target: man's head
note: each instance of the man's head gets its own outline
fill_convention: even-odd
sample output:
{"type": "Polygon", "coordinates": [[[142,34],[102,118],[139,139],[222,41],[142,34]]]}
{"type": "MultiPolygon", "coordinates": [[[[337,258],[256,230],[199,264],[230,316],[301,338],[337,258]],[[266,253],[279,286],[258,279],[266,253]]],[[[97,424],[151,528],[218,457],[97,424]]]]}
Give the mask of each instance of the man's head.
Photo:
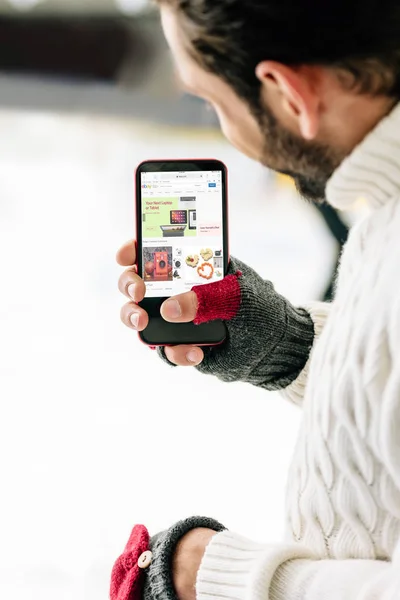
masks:
{"type": "Polygon", "coordinates": [[[293,176],[301,193],[315,201],[323,198],[327,180],[338,165],[400,98],[400,1],[395,0],[158,0],[161,7],[163,27],[183,83],[190,92],[203,98],[215,108],[225,135],[238,149],[273,169],[293,176]]]}

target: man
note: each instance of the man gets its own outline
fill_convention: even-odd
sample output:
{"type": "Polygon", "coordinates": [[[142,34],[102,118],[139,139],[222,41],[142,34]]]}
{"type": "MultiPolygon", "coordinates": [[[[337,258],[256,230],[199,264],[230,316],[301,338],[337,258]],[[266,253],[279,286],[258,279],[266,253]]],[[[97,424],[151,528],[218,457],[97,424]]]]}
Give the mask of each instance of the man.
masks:
{"type": "MultiPolygon", "coordinates": [[[[150,543],[154,559],[144,552],[152,596],[190,600],[222,597],[240,600],[400,600],[400,287],[397,280],[400,267],[400,24],[399,0],[201,0],[159,0],[163,27],[184,86],[214,106],[226,137],[243,152],[267,166],[292,176],[301,194],[317,203],[325,199],[339,210],[350,207],[360,196],[366,199],[372,212],[352,231],[343,254],[334,302],[297,308],[275,293],[270,282],[263,282],[252,270],[233,258],[227,283],[208,285],[164,302],[163,318],[175,322],[207,319],[209,307],[223,315],[229,305],[228,340],[223,347],[204,352],[196,347],[165,348],[165,357],[175,365],[191,365],[228,381],[244,380],[267,389],[281,389],[286,397],[303,407],[303,422],[290,474],[287,495],[287,538],[280,546],[256,544],[205,520],[184,522],[150,543]],[[153,585],[161,568],[168,571],[172,586],[153,585]]],[[[131,299],[121,312],[126,325],[140,330],[146,327],[148,317],[136,303],[144,297],[144,284],[131,266],[121,277],[119,289],[131,299]]],[[[117,260],[127,267],[136,261],[132,242],[121,249],[117,260]]],[[[141,546],[133,542],[126,548],[129,556],[141,546]]],[[[119,588],[114,577],[114,598],[119,588]]]]}

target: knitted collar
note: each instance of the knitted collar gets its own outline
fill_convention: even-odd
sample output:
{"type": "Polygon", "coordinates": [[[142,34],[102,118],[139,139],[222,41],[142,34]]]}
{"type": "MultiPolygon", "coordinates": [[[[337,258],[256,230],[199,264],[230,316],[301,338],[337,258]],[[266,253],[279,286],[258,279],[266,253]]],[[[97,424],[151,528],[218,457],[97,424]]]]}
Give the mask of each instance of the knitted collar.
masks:
{"type": "Polygon", "coordinates": [[[389,115],[382,120],[377,125],[342,163],[328,182],[326,193],[328,202],[333,206],[339,209],[350,209],[359,199],[364,199],[371,209],[377,209],[396,195],[400,197],[400,104],[398,104],[389,115]]]}

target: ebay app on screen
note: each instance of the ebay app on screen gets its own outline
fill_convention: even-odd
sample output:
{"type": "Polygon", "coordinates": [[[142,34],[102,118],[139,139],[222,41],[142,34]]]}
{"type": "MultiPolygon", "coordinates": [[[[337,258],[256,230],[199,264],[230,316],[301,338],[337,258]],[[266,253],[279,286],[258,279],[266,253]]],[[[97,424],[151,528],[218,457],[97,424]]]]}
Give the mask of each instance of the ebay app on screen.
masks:
{"type": "Polygon", "coordinates": [[[146,297],[164,297],[186,292],[193,286],[221,280],[224,275],[223,236],[223,204],[222,175],[221,171],[189,171],[185,172],[146,172],[141,174],[143,269],[142,276],[146,284],[146,297]]]}

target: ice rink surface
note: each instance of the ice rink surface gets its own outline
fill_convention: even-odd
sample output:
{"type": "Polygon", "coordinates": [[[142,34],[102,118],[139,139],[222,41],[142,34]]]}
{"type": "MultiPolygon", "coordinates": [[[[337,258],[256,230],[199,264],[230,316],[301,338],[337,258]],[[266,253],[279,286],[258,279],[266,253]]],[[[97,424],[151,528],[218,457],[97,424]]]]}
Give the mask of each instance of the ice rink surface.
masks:
{"type": "Polygon", "coordinates": [[[319,297],[326,285],[335,257],[335,245],[315,208],[296,197],[290,187],[278,185],[267,171],[236,153],[217,134],[197,134],[147,125],[128,120],[38,112],[8,111],[0,112],[0,479],[0,597],[9,600],[107,600],[110,568],[124,546],[135,523],[145,523],[152,534],[186,516],[200,514],[215,517],[232,529],[260,541],[278,541],[284,530],[284,489],[301,413],[276,395],[241,384],[222,384],[193,370],[173,369],[159,361],[155,353],[140,344],[135,333],[122,326],[118,315],[124,300],[116,288],[121,268],[113,261],[118,246],[134,235],[133,176],[135,165],[146,157],[213,157],[225,160],[230,172],[230,214],[231,252],[275,283],[277,289],[298,304],[319,297]]]}

